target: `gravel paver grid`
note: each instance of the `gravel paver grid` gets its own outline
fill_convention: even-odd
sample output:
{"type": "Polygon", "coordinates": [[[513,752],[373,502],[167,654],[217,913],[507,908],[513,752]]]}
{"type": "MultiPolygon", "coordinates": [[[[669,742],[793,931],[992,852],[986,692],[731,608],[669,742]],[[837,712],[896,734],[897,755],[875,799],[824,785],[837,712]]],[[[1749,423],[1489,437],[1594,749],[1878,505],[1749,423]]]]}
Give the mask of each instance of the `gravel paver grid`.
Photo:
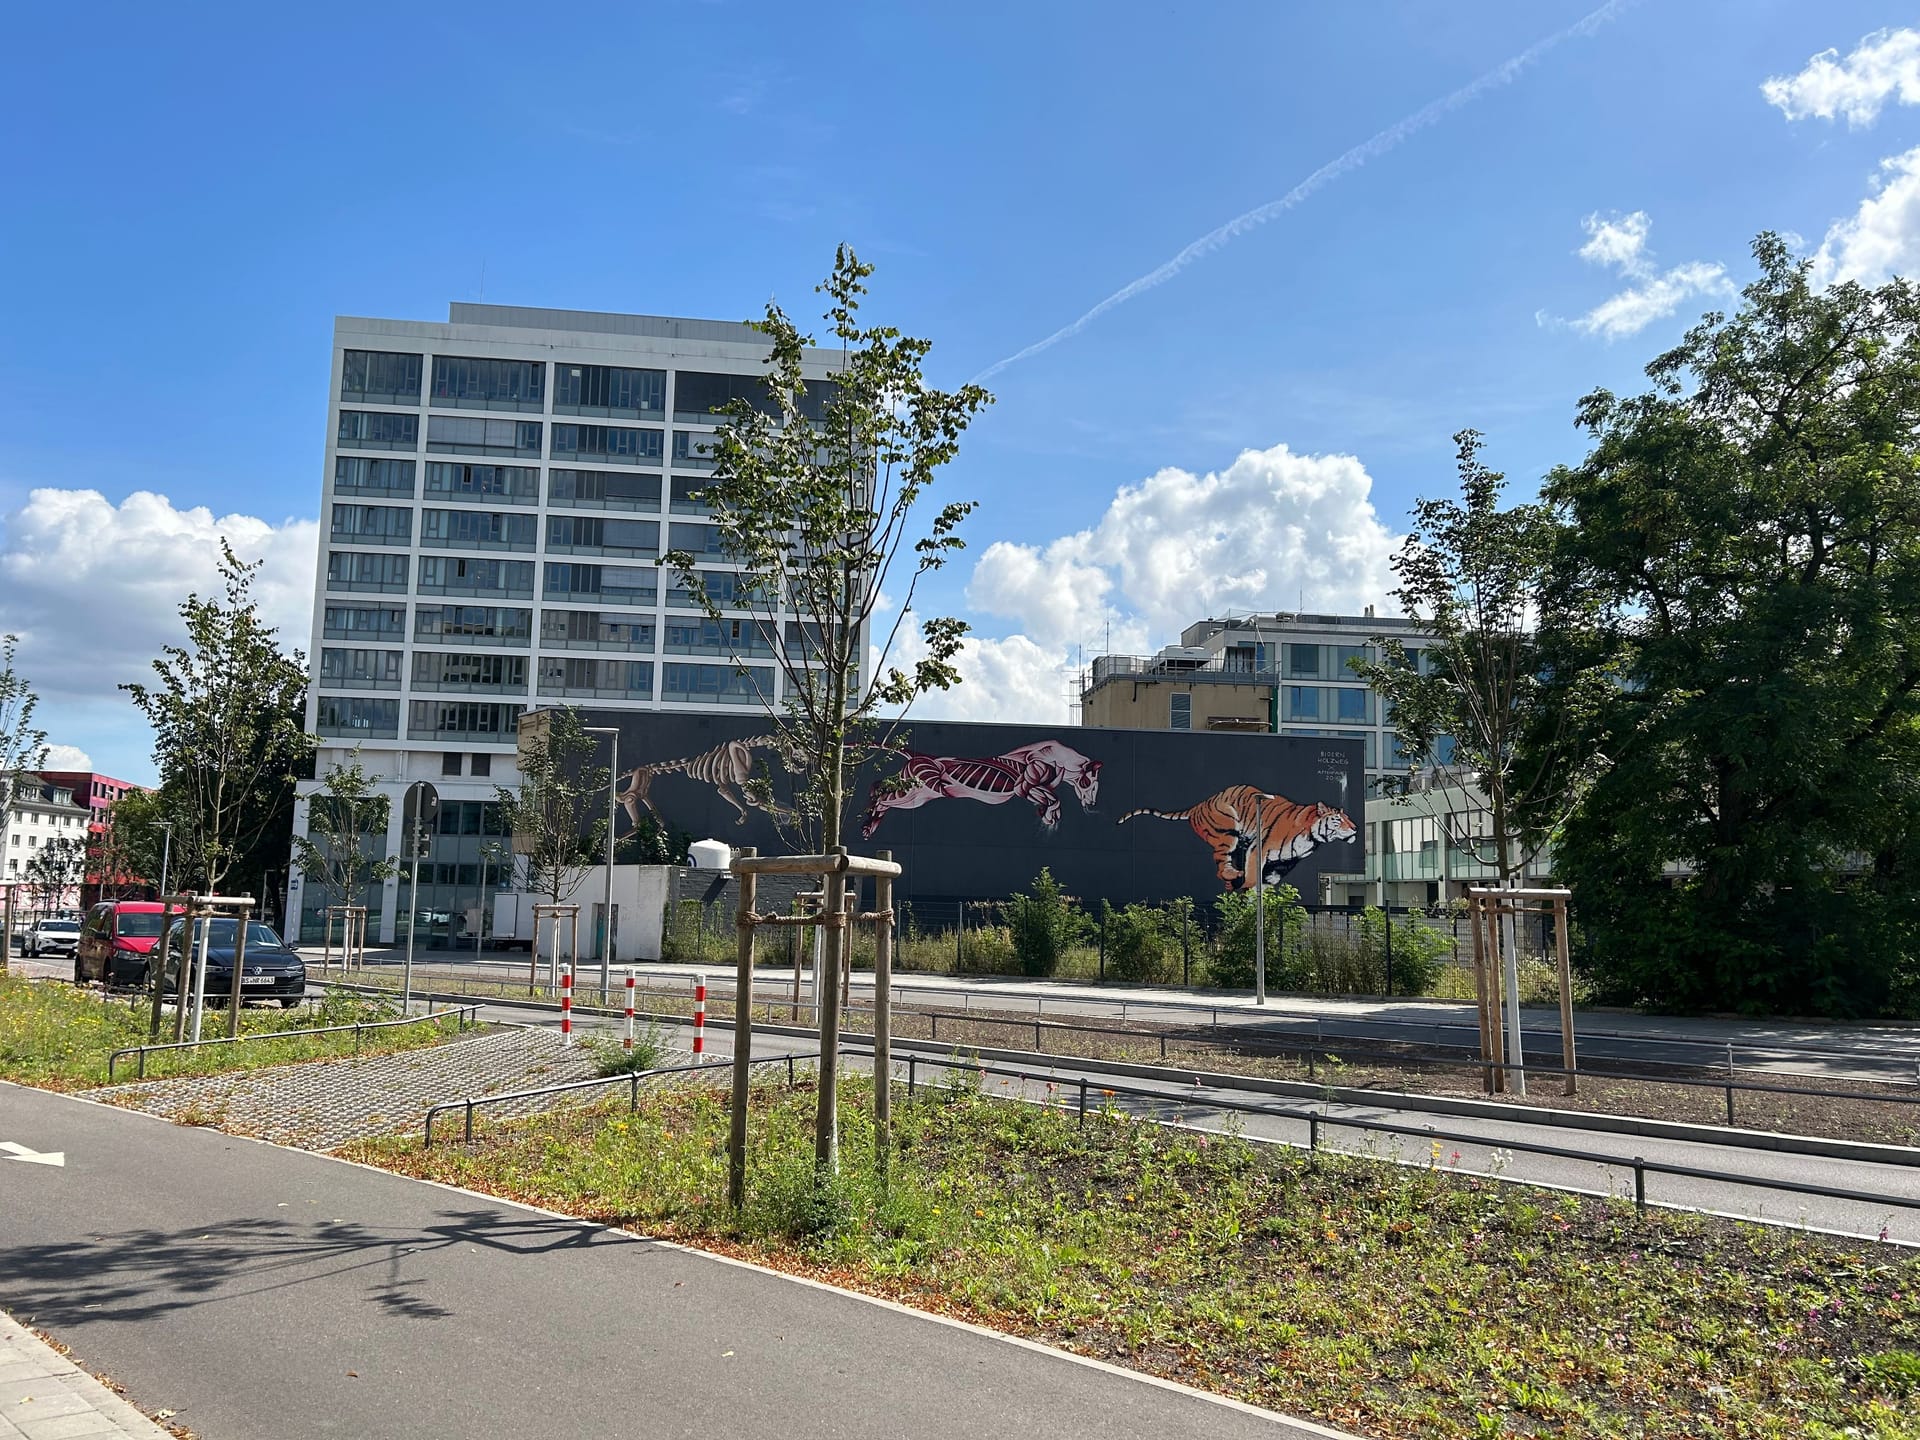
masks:
{"type": "MultiPolygon", "coordinates": [[[[88,1096],[178,1120],[201,1120],[234,1132],[311,1149],[331,1149],[357,1138],[419,1128],[429,1107],[448,1101],[591,1078],[596,1071],[592,1055],[579,1045],[563,1046],[555,1033],[534,1029],[506,1029],[422,1050],[285,1065],[256,1071],[160,1080],[95,1089],[88,1096]]],[[[487,1108],[488,1117],[517,1115],[598,1099],[595,1091],[511,1102],[487,1108]]],[[[674,1054],[661,1063],[683,1064],[690,1057],[674,1054]]]]}

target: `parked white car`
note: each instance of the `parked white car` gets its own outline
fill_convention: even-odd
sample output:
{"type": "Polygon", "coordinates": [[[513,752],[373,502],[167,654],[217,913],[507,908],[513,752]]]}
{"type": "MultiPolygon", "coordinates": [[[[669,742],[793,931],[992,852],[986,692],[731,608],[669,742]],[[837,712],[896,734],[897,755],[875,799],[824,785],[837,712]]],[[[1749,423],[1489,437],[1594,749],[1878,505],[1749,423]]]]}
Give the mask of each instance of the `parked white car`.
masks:
{"type": "Polygon", "coordinates": [[[73,956],[77,950],[81,929],[80,921],[70,919],[50,918],[40,921],[28,935],[26,953],[29,958],[40,958],[44,956],[73,956]]]}

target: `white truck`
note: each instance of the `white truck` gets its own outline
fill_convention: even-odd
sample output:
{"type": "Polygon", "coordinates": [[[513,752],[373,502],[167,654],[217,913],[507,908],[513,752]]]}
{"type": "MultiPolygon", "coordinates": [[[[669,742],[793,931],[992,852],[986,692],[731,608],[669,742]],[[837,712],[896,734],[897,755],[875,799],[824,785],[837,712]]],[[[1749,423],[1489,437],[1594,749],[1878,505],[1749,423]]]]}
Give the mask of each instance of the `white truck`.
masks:
{"type": "Polygon", "coordinates": [[[534,907],[543,897],[527,894],[504,892],[495,895],[490,938],[493,948],[504,950],[531,950],[534,933],[534,907]]]}

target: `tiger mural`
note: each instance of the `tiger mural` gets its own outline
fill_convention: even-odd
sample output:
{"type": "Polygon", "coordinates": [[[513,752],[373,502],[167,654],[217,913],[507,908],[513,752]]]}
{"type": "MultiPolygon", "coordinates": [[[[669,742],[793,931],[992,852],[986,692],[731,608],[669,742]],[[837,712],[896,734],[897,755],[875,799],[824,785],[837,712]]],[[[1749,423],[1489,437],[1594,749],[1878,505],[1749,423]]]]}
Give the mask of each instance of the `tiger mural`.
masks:
{"type": "Polygon", "coordinates": [[[1350,841],[1358,835],[1355,824],[1344,811],[1323,803],[1297,804],[1249,785],[1232,786],[1180,812],[1141,808],[1120,817],[1119,824],[1140,816],[1187,821],[1196,834],[1212,848],[1219,878],[1230,889],[1252,890],[1255,886],[1254,870],[1249,861],[1250,852],[1259,845],[1266,884],[1279,883],[1298,863],[1320,845],[1350,841]]]}

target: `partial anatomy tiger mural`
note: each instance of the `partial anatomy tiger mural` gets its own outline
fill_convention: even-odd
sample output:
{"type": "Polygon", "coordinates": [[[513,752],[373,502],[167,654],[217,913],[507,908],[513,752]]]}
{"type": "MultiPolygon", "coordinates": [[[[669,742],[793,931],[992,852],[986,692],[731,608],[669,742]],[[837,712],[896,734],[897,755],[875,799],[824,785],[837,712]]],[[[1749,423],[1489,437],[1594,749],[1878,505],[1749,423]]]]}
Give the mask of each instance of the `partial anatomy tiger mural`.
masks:
{"type": "Polygon", "coordinates": [[[1232,786],[1184,810],[1138,809],[1120,817],[1119,824],[1141,816],[1187,821],[1195,833],[1212,848],[1218,876],[1228,889],[1255,889],[1255,863],[1263,864],[1265,884],[1278,884],[1296,864],[1321,845],[1349,841],[1357,837],[1356,825],[1344,811],[1323,803],[1298,804],[1248,785],[1232,786]]]}

